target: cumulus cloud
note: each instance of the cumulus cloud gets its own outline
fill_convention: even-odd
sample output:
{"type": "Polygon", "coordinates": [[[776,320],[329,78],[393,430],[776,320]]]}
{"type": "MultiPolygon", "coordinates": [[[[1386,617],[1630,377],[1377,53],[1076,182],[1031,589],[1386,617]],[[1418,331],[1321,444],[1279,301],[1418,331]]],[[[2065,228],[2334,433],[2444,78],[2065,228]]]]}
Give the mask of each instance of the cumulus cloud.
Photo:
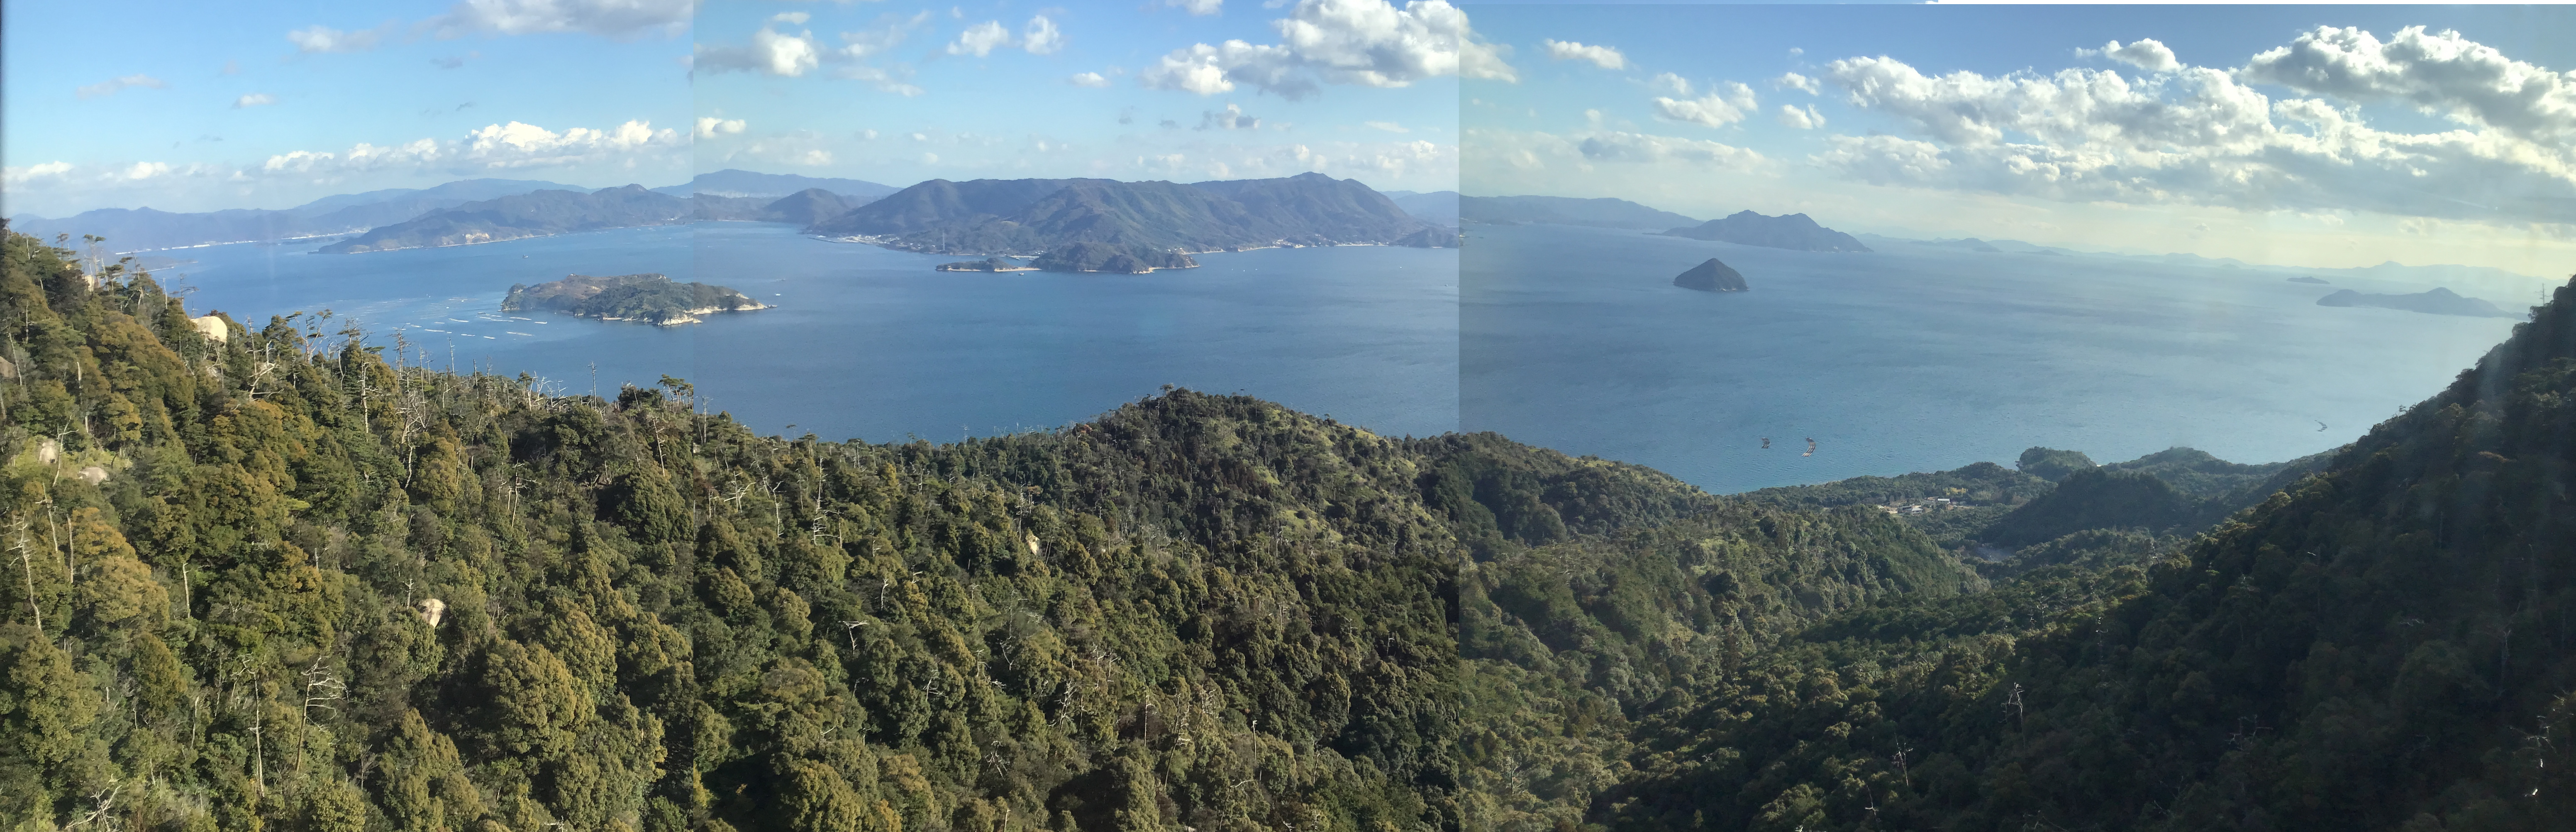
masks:
{"type": "Polygon", "coordinates": [[[1651,89],[1674,96],[1690,96],[1693,86],[1685,79],[1677,74],[1666,72],[1656,76],[1648,83],[1651,89]]]}
{"type": "Polygon", "coordinates": [[[343,31],[317,24],[301,30],[287,32],[286,38],[297,47],[298,52],[307,54],[364,52],[375,48],[396,29],[396,23],[388,22],[374,30],[343,31]]]}
{"type": "Polygon", "coordinates": [[[772,16],[770,20],[774,22],[781,22],[789,25],[802,26],[810,20],[810,14],[803,12],[784,12],[772,16]]]}
{"type": "Polygon", "coordinates": [[[1057,26],[1044,15],[1033,16],[1024,27],[1021,40],[1022,47],[1031,54],[1044,55],[1058,51],[1064,45],[1064,38],[1057,26]]]}
{"type": "Polygon", "coordinates": [[[654,34],[672,37],[686,30],[695,15],[696,0],[464,0],[455,4],[447,14],[429,22],[445,38],[470,33],[516,35],[559,32],[585,33],[617,39],[628,39],[654,34]]]}
{"type": "Polygon", "coordinates": [[[1790,105],[1782,105],[1777,114],[1777,119],[1782,125],[1801,130],[1819,129],[1825,125],[1825,121],[1812,104],[1802,108],[1790,105]]]}
{"type": "Polygon", "coordinates": [[[0,168],[0,183],[12,186],[22,185],[38,179],[50,179],[62,177],[73,169],[72,165],[58,160],[29,166],[0,168]]]}
{"type": "Polygon", "coordinates": [[[1676,161],[1734,169],[1747,169],[1761,163],[1765,158],[1754,151],[1713,141],[1606,130],[1583,138],[1576,145],[1584,158],[1595,161],[1633,163],[1653,163],[1676,161]]]}
{"type": "Polygon", "coordinates": [[[1215,15],[1221,11],[1222,0],[1166,0],[1166,6],[1181,8],[1195,16],[1215,15]]]}
{"type": "Polygon", "coordinates": [[[274,105],[277,100],[271,95],[263,93],[245,94],[237,98],[233,105],[234,110],[258,106],[274,105]]]}
{"type": "Polygon", "coordinates": [[[1376,129],[1394,133],[1410,133],[1409,129],[1402,126],[1398,123],[1382,121],[1365,121],[1363,125],[1376,129]]]}
{"type": "Polygon", "coordinates": [[[1111,86],[1111,81],[1100,73],[1094,72],[1085,72],[1075,74],[1068,79],[1068,83],[1078,86],[1094,88],[1106,88],[1111,86]]]}
{"type": "Polygon", "coordinates": [[[1590,62],[1604,69],[1617,70],[1626,68],[1625,56],[1616,48],[1597,45],[1588,45],[1577,42],[1548,39],[1543,42],[1550,57],[1555,60],[1580,60],[1590,62]]]}
{"type": "Polygon", "coordinates": [[[2401,28],[2385,42],[2358,28],[2321,27],[2303,34],[2289,44],[2255,55],[2238,74],[2245,81],[2280,85],[2305,94],[2331,96],[2357,102],[2397,101],[2471,125],[2499,128],[2527,138],[2576,138],[2576,73],[2559,72],[2509,58],[2495,48],[2467,40],[2455,30],[2429,34],[2423,26],[2401,28]]]}
{"type": "Polygon", "coordinates": [[[747,127],[746,121],[741,119],[724,119],[711,117],[699,117],[695,123],[695,138],[706,139],[721,135],[741,134],[747,127]]]}
{"type": "Polygon", "coordinates": [[[135,87],[155,89],[167,89],[166,82],[146,74],[134,74],[115,78],[95,84],[78,87],[75,91],[78,98],[95,98],[111,95],[124,89],[135,87]]]}
{"type": "Polygon", "coordinates": [[[1821,85],[1817,80],[1795,72],[1788,72],[1772,80],[1771,84],[1774,89],[1796,89],[1811,95],[1820,95],[1822,91],[1821,85]]]}
{"type": "Polygon", "coordinates": [[[819,66],[822,54],[808,30],[790,36],[767,26],[754,32],[748,44],[716,46],[698,43],[693,54],[693,69],[714,73],[730,71],[758,72],[781,77],[799,77],[819,66]]]}
{"type": "Polygon", "coordinates": [[[2060,200],[2203,205],[2249,210],[2368,211],[2395,215],[2505,222],[2576,222],[2576,159],[2552,96],[2563,86],[2546,71],[2457,38],[2407,29],[2384,45],[2362,32],[2326,27],[2307,33],[2292,45],[2262,53],[2239,71],[2178,65],[2141,80],[2084,68],[1989,77],[1967,71],[1931,76],[1890,58],[1850,58],[1829,63],[1824,77],[1845,92],[1848,105],[1897,118],[1914,136],[1835,136],[1810,161],[1829,171],[1870,183],[1982,191],[2060,200]],[[2378,99],[2406,102],[2478,128],[2422,133],[2382,130],[2367,122],[2358,104],[2378,99]],[[2273,99],[2248,83],[2277,83],[2319,97],[2273,99]]]}
{"type": "Polygon", "coordinates": [[[995,49],[1009,47],[1013,41],[1011,33],[997,21],[989,21],[966,28],[944,51],[950,55],[970,55],[983,58],[995,49]]]}
{"type": "Polygon", "coordinates": [[[375,170],[406,169],[454,173],[579,164],[638,154],[677,150],[687,147],[687,139],[672,129],[653,129],[648,121],[633,120],[606,130],[576,127],[560,132],[516,121],[472,130],[459,140],[424,138],[400,144],[382,146],[362,142],[343,152],[297,150],[273,156],[245,174],[325,179],[375,170]]]}
{"type": "Polygon", "coordinates": [[[837,71],[838,76],[865,83],[881,91],[906,96],[921,95],[925,90],[909,82],[913,72],[911,67],[899,62],[884,67],[867,62],[902,44],[913,30],[924,27],[932,21],[932,13],[923,9],[908,17],[886,14],[866,29],[840,33],[844,46],[825,54],[827,59],[852,64],[837,71]]]}
{"type": "Polygon", "coordinates": [[[1288,17],[1271,21],[1281,43],[1264,46],[1233,39],[1217,45],[1197,44],[1170,52],[1138,75],[1146,87],[1210,95],[1227,93],[1244,84],[1294,100],[1316,92],[1323,82],[1397,88],[1430,77],[1446,76],[1515,81],[1517,73],[1503,61],[1498,47],[1480,41],[1471,30],[1466,14],[1443,0],[1413,0],[1400,10],[1385,0],[1301,0],[1288,17]]]}
{"type": "Polygon", "coordinates": [[[1727,82],[1698,99],[1655,98],[1654,103],[1659,116],[1666,119],[1697,124],[1710,127],[1723,127],[1743,120],[1758,104],[1754,91],[1743,83],[1727,82]]]}
{"type": "Polygon", "coordinates": [[[2153,39],[2141,39],[2124,46],[2114,39],[2099,49],[2076,49],[2076,55],[2083,57],[2102,57],[2131,65],[2150,72],[2164,72],[2176,69],[2181,66],[2174,53],[2162,43],[2153,39]]]}
{"type": "Polygon", "coordinates": [[[1238,105],[1229,103],[1223,111],[1215,111],[1203,112],[1202,121],[1196,129],[1200,130],[1217,129],[1257,129],[1261,120],[1256,117],[1246,116],[1238,105]]]}

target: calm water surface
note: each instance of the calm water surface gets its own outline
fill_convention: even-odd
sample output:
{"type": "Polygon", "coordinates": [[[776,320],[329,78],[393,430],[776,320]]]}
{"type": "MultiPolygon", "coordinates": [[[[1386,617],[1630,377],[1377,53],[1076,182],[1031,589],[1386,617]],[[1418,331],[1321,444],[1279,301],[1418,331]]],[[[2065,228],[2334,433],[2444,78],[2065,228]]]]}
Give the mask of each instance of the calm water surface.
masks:
{"type": "Polygon", "coordinates": [[[1244,392],[1390,434],[1427,435],[1455,429],[1457,410],[1457,252],[1383,247],[1280,249],[1201,256],[1202,269],[1129,276],[1030,272],[988,275],[933,272],[932,265],[954,259],[814,240],[776,224],[706,223],[569,235],[473,246],[346,255],[308,254],[326,241],[281,246],[235,245],[168,253],[197,261],[170,269],[196,290],[191,309],[220,309],[256,326],[272,314],[328,308],[385,339],[395,330],[433,360],[548,378],[563,392],[613,394],[621,383],[653,384],[663,373],[689,379],[708,403],[763,431],[892,442],[914,435],[935,441],[1057,426],[1096,415],[1171,384],[1211,392],[1244,392]],[[702,324],[676,328],[497,312],[508,286],[586,274],[656,273],[732,286],[778,309],[710,317],[702,324]]]}

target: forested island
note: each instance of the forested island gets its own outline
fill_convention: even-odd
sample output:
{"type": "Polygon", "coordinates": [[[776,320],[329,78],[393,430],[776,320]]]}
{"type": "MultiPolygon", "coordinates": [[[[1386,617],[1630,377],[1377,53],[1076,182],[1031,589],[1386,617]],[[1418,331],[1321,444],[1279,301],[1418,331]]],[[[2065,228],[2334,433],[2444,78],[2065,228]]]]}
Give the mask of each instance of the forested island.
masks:
{"type": "Polygon", "coordinates": [[[255,323],[192,314],[149,275],[110,265],[94,282],[60,249],[14,234],[1,247],[1,503],[13,540],[0,579],[0,822],[20,829],[541,830],[1303,830],[2558,829],[2576,812],[2576,652],[2576,539],[2566,504],[2576,428],[2576,283],[2449,386],[2329,455],[2247,467],[2181,449],[2105,466],[2063,449],[1950,471],[1719,496],[1639,466],[1565,455],[1482,433],[1399,440],[1250,398],[1169,390],[1074,426],[937,445],[765,437],[704,406],[683,378],[598,396],[555,396],[532,378],[458,372],[302,313],[255,323]]]}
{"type": "Polygon", "coordinates": [[[2431,314],[2476,317],[2522,317],[2516,313],[2503,310],[2490,301],[2458,295],[2445,288],[2438,287],[2424,292],[2411,294],[2370,294],[2348,289],[2339,290],[2318,300],[2316,305],[2332,307],[2376,307],[2431,314]]]}
{"type": "Polygon", "coordinates": [[[696,282],[677,282],[657,272],[614,276],[571,275],[564,279],[535,285],[513,284],[501,307],[503,311],[548,311],[609,321],[639,321],[668,327],[700,322],[700,315],[761,309],[770,308],[731,288],[696,282]]]}

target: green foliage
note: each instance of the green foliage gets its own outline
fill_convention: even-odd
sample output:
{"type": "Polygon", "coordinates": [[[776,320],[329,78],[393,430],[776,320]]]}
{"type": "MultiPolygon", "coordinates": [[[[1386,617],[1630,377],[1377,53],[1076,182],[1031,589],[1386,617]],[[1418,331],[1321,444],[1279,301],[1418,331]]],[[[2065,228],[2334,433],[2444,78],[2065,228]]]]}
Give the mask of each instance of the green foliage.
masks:
{"type": "Polygon", "coordinates": [[[2073,473],[2094,468],[2096,464],[2082,452],[2035,447],[2024,450],[2017,461],[2016,466],[2020,471],[2054,482],[2061,481],[2073,473]]]}

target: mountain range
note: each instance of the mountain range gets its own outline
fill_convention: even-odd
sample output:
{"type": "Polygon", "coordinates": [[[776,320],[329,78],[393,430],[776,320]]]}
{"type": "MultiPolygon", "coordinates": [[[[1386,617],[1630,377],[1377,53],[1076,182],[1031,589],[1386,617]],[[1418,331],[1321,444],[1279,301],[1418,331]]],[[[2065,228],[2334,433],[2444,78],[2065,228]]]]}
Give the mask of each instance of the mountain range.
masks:
{"type": "Polygon", "coordinates": [[[809,227],[809,234],[858,239],[907,250],[964,255],[1037,254],[1064,243],[1087,242],[1116,246],[1149,263],[1157,252],[1193,253],[1284,246],[1390,243],[1431,226],[1409,215],[1384,196],[1358,182],[1309,173],[1287,178],[1178,183],[1160,181],[1126,182],[1102,179],[930,180],[809,227]]]}
{"type": "Polygon", "coordinates": [[[389,189],[326,197],[290,209],[237,209],[197,213],[173,213],[147,208],[94,210],[56,220],[26,214],[10,218],[11,229],[46,239],[61,233],[104,236],[107,245],[120,252],[355,233],[473,202],[546,190],[588,190],[553,182],[486,178],[452,182],[425,189],[389,189]]]}
{"type": "Polygon", "coordinates": [[[648,190],[639,184],[590,192],[571,190],[545,190],[460,205],[370,230],[361,235],[317,249],[317,253],[358,253],[399,249],[467,245],[573,232],[692,222],[694,210],[687,200],[648,190]]]}
{"type": "Polygon", "coordinates": [[[1380,192],[1411,216],[1424,221],[1454,227],[1459,223],[1460,195],[1454,191],[1419,192],[1398,190],[1380,192]]]}
{"type": "Polygon", "coordinates": [[[2411,294],[2370,294],[2348,289],[2339,290],[2319,299],[2316,305],[2332,307],[2377,307],[2431,314],[2476,317],[2523,317],[2518,313],[2507,311],[2487,300],[2459,295],[2445,288],[2437,287],[2424,292],[2411,294]]]}
{"type": "Polygon", "coordinates": [[[725,197],[777,198],[804,191],[817,189],[843,197],[855,204],[863,204],[896,192],[898,188],[867,181],[842,178],[821,178],[790,174],[772,174],[730,169],[695,175],[691,182],[651,189],[658,193],[684,198],[694,195],[725,197]]]}
{"type": "Polygon", "coordinates": [[[1666,235],[1765,247],[1824,252],[1870,252],[1869,248],[1848,234],[1823,227],[1803,213],[1769,217],[1746,209],[1732,215],[1694,226],[1672,228],[1662,233],[1666,235]]]}

